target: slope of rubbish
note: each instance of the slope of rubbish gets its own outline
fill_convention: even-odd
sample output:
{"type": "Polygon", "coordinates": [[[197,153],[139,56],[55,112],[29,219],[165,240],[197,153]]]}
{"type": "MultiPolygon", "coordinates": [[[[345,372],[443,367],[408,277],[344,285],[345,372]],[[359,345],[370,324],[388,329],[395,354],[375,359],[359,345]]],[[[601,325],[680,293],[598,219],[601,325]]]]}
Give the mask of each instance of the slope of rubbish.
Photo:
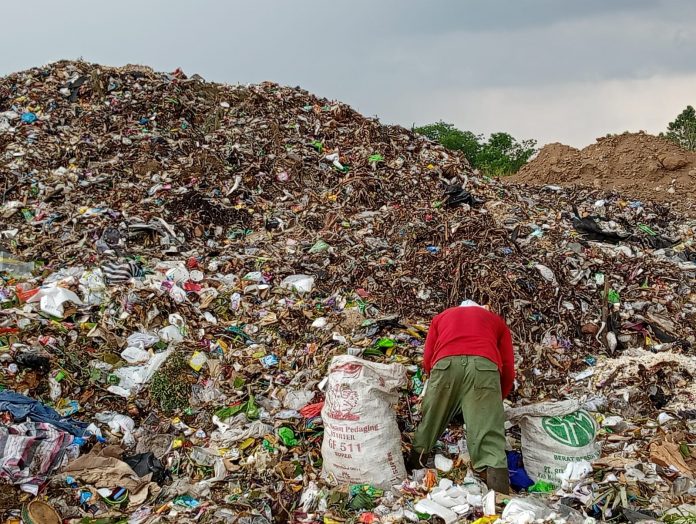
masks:
{"type": "Polygon", "coordinates": [[[508,178],[508,182],[529,184],[537,186],[551,184],[567,187],[576,185],[621,192],[636,199],[655,201],[674,206],[675,210],[696,217],[696,153],[686,150],[663,138],[641,132],[607,136],[580,150],[566,145],[555,143],[544,146],[535,157],[516,174],[508,178]]]}
{"type": "MultiPolygon", "coordinates": [[[[60,430],[34,417],[25,422],[13,394],[0,392],[6,427],[57,444],[40,465],[9,468],[0,477],[16,489],[0,499],[0,507],[10,516],[33,497],[18,491],[47,496],[63,518],[139,513],[136,522],[204,516],[212,522],[240,516],[239,522],[311,522],[357,515],[354,492],[317,485],[321,464],[321,392],[317,388],[332,357],[346,352],[382,362],[407,364],[412,382],[396,407],[406,445],[418,419],[419,366],[430,316],[466,297],[488,304],[508,320],[518,357],[518,383],[512,400],[519,404],[568,397],[594,399],[598,421],[631,405],[633,416],[654,419],[665,409],[672,413],[666,425],[628,426],[625,434],[604,432],[606,454],[646,456],[652,441],[670,438],[691,445],[691,369],[683,363],[693,354],[696,313],[694,225],[671,208],[589,188],[508,186],[476,176],[463,158],[404,129],[363,117],[344,104],[271,83],[248,86],[217,85],[182,73],[162,74],[141,66],[110,68],[82,62],[60,62],[0,79],[0,352],[4,387],[74,419],[60,430]],[[663,356],[632,380],[623,379],[620,396],[605,386],[619,375],[612,365],[638,349],[663,356]],[[120,494],[97,491],[127,488],[128,501],[111,500],[120,494]],[[151,452],[158,462],[136,454],[151,452]]],[[[652,496],[631,503],[635,510],[665,510],[692,488],[665,465],[646,473],[652,496]]],[[[399,496],[370,493],[375,519],[411,511],[430,480],[407,481],[399,496]]],[[[443,436],[445,452],[455,458],[460,429],[443,436]]]]}

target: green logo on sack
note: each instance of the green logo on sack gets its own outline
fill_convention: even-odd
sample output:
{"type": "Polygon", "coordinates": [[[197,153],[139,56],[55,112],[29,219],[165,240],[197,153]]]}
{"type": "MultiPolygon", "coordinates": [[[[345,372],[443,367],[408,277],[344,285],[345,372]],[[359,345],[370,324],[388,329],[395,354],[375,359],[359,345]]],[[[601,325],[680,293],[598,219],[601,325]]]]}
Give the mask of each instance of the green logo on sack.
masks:
{"type": "Polygon", "coordinates": [[[558,442],[565,445],[573,447],[583,447],[594,441],[596,430],[594,421],[589,414],[583,411],[578,411],[561,417],[542,417],[542,426],[549,436],[558,442]]]}

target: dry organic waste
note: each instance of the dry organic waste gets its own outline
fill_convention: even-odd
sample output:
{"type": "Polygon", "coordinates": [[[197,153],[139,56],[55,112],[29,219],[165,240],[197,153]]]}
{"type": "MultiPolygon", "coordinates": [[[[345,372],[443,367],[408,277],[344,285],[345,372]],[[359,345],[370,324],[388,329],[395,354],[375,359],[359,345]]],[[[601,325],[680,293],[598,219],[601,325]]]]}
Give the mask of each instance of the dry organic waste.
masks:
{"type": "MultiPolygon", "coordinates": [[[[534,484],[544,495],[515,495],[503,516],[511,522],[524,501],[532,517],[580,522],[585,518],[693,520],[696,429],[694,352],[696,316],[694,220],[666,204],[610,192],[608,185],[527,187],[484,178],[473,172],[464,158],[404,129],[361,116],[346,105],[272,83],[247,86],[219,85],[179,71],[166,75],[141,66],[112,68],[81,62],[60,62],[0,78],[0,364],[2,368],[0,451],[3,519],[17,518],[30,500],[46,501],[68,522],[406,522],[428,518],[415,504],[437,485],[477,486],[467,472],[462,429],[456,424],[441,438],[439,465],[454,459],[455,469],[430,469],[387,492],[366,486],[334,486],[321,479],[322,393],[318,388],[331,357],[349,352],[377,362],[406,364],[411,380],[396,409],[406,451],[417,420],[423,343],[430,316],[466,297],[486,304],[506,318],[514,335],[519,383],[510,401],[517,406],[546,400],[576,399],[598,423],[602,454],[584,474],[566,481],[560,491],[534,484]]],[[[471,521],[483,515],[479,499],[455,517],[471,521]]],[[[511,427],[509,444],[519,450],[519,430],[511,427]]]]}

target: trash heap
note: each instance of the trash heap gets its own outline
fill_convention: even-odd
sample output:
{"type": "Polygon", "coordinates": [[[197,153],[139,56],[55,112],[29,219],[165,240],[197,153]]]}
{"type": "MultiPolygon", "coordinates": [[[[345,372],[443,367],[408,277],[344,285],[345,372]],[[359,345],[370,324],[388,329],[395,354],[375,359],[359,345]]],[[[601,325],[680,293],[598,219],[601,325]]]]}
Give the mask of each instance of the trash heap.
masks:
{"type": "MultiPolygon", "coordinates": [[[[659,203],[631,199],[600,188],[504,185],[473,173],[465,159],[407,130],[363,117],[345,105],[271,83],[249,86],[219,85],[180,72],[165,74],[140,66],[110,68],[82,62],[60,62],[0,79],[0,390],[0,477],[4,482],[0,503],[5,518],[14,518],[47,500],[64,520],[111,522],[199,521],[204,522],[408,522],[454,507],[455,519],[471,520],[504,511],[478,480],[466,474],[466,440],[456,424],[443,437],[433,469],[423,470],[389,492],[370,485],[335,486],[321,477],[324,394],[319,387],[332,357],[346,354],[407,367],[410,383],[400,396],[396,412],[406,448],[419,417],[418,398],[424,384],[420,364],[429,318],[465,297],[488,304],[510,324],[517,354],[518,384],[511,400],[517,406],[566,398],[580,402],[601,428],[602,457],[580,473],[572,471],[540,500],[516,496],[503,518],[577,519],[660,515],[694,497],[695,392],[692,385],[696,316],[694,221],[659,203]]],[[[510,443],[519,450],[519,430],[511,425],[510,443]]]]}

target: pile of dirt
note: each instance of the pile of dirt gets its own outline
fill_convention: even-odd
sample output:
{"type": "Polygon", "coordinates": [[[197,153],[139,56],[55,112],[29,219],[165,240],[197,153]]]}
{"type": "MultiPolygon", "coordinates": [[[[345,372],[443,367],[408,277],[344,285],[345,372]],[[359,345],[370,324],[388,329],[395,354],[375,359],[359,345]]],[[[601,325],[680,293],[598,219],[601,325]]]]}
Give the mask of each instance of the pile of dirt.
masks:
{"type": "Polygon", "coordinates": [[[642,133],[627,133],[598,139],[596,143],[581,150],[558,143],[549,144],[540,150],[537,156],[515,175],[509,178],[509,182],[535,185],[588,186],[600,189],[624,192],[627,196],[643,200],[671,203],[679,210],[693,209],[693,201],[696,194],[696,153],[688,151],[665,139],[642,133]]]}

